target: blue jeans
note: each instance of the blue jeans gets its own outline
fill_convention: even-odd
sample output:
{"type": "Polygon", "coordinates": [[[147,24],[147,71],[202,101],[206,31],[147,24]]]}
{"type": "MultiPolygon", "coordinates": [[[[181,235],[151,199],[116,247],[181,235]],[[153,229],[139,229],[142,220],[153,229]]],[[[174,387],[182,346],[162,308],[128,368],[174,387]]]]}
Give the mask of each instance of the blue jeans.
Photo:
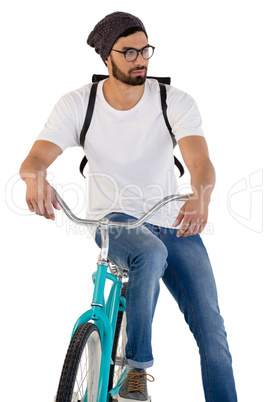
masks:
{"type": "MultiPolygon", "coordinates": [[[[199,235],[176,238],[177,229],[168,229],[146,223],[139,228],[135,229],[124,229],[110,228],[109,258],[115,263],[123,266],[129,269],[129,279],[126,296],[127,332],[126,358],[129,365],[138,368],[147,368],[153,366],[153,358],[151,340],[152,322],[159,293],[161,278],[179,306],[199,347],[203,385],[206,401],[212,402],[233,402],[237,401],[232,365],[232,359],[229,351],[224,324],[219,310],[216,286],[210,262],[205,248],[199,235]]],[[[118,222],[136,220],[132,217],[121,213],[111,213],[106,217],[112,221],[118,222]]],[[[100,234],[97,230],[96,241],[100,247],[100,234]]]]}

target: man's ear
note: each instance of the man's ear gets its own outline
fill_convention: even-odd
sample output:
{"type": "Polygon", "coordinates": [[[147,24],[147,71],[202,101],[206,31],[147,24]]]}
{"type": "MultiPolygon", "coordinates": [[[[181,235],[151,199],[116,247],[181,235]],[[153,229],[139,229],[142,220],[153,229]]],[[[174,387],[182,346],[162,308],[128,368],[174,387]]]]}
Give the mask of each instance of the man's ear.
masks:
{"type": "Polygon", "coordinates": [[[106,59],[105,62],[105,64],[108,70],[108,74],[111,70],[112,72],[112,65],[111,58],[110,54],[109,54],[106,59]]]}
{"type": "Polygon", "coordinates": [[[107,66],[108,68],[108,64],[110,64],[110,55],[108,55],[105,61],[106,68],[107,66]]]}

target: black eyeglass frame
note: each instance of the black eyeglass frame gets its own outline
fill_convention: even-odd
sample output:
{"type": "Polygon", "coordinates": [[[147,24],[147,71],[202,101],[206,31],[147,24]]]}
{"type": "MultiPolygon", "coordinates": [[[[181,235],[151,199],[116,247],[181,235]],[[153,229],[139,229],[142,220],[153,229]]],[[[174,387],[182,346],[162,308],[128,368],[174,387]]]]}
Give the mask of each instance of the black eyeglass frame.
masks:
{"type": "Polygon", "coordinates": [[[146,45],[141,49],[139,50],[135,48],[131,48],[131,47],[124,51],[120,51],[112,48],[111,50],[112,50],[119,53],[124,54],[124,59],[125,57],[126,61],[131,62],[135,61],[138,57],[140,52],[144,60],[148,60],[152,57],[154,53],[155,47],[150,45],[146,45]],[[126,55],[129,50],[135,50],[137,53],[137,55],[135,59],[131,60],[132,61],[127,60],[126,55]],[[152,50],[152,54],[148,59],[144,58],[143,53],[144,50],[148,48],[151,48],[152,50]]]}

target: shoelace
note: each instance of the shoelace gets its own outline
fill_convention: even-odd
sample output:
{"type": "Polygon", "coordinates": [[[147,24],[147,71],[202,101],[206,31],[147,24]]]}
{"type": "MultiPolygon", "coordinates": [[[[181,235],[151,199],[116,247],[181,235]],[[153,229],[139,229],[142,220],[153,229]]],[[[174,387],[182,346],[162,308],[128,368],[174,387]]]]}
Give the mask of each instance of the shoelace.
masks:
{"type": "Polygon", "coordinates": [[[130,372],[126,374],[124,381],[128,380],[128,383],[126,393],[138,391],[143,393],[144,394],[146,387],[146,380],[153,382],[155,378],[151,375],[146,373],[142,373],[130,372]]]}

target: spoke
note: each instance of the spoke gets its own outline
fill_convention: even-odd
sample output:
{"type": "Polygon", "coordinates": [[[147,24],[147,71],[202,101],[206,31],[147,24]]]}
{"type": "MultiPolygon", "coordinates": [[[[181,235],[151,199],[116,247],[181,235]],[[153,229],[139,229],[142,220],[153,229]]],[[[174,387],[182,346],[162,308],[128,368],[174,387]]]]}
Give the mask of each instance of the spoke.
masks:
{"type": "Polygon", "coordinates": [[[77,376],[76,380],[77,390],[79,397],[83,397],[85,392],[84,391],[84,381],[87,377],[88,371],[87,369],[88,355],[84,349],[82,356],[81,355],[81,360],[79,364],[79,369],[78,367],[79,374],[77,371],[77,376]]]}
{"type": "Polygon", "coordinates": [[[113,386],[116,386],[121,377],[123,373],[125,368],[124,359],[125,354],[126,338],[125,327],[126,329],[126,316],[124,313],[122,320],[120,332],[118,342],[117,348],[117,352],[115,358],[114,375],[113,382],[113,386]]]}
{"type": "MultiPolygon", "coordinates": [[[[93,364],[94,366],[94,354],[92,350],[92,345],[94,345],[94,341],[90,340],[86,346],[81,357],[81,359],[78,370],[79,370],[79,375],[77,371],[76,386],[76,393],[77,391],[79,397],[83,398],[85,394],[87,387],[87,380],[90,374],[92,376],[94,373],[93,364]]],[[[93,387],[95,384],[95,377],[94,375],[92,379],[91,377],[91,386],[93,387]]]]}

